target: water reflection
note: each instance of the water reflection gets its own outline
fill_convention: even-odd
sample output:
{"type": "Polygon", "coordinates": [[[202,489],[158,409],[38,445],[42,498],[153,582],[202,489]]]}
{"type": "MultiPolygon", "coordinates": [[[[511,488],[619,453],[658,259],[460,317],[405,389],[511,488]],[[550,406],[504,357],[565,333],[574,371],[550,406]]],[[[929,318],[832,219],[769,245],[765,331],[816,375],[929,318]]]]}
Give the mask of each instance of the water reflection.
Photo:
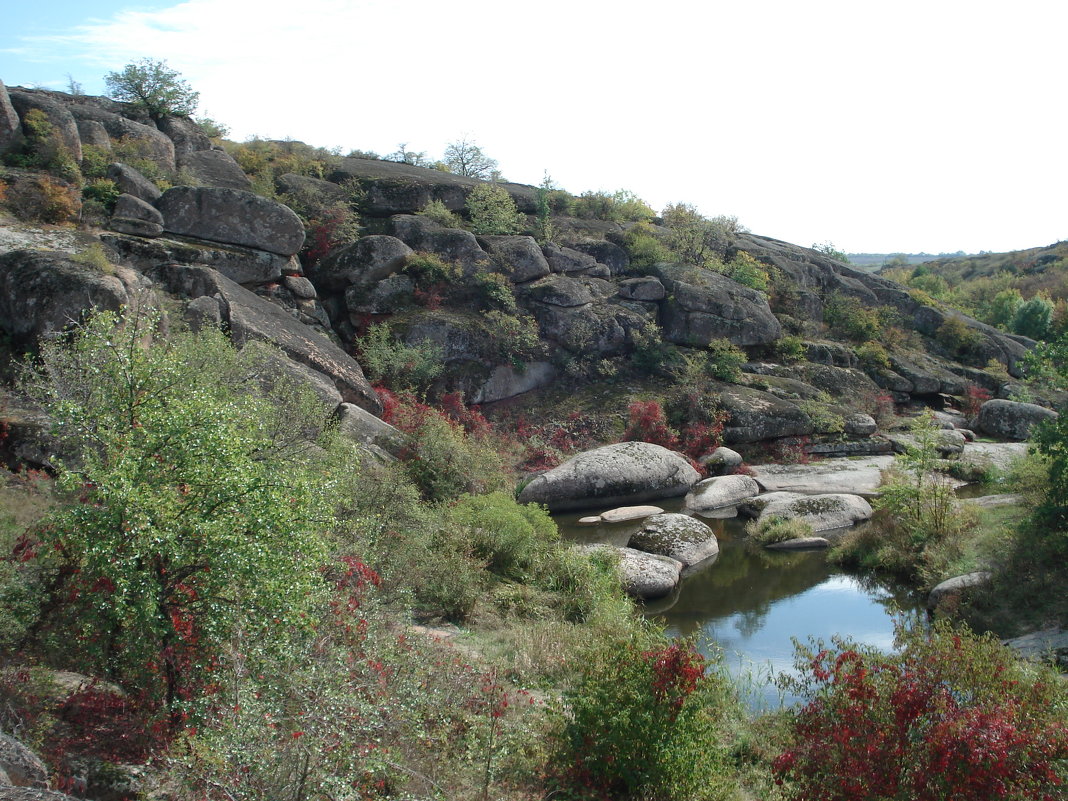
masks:
{"type": "MultiPolygon", "coordinates": [[[[885,650],[893,646],[893,614],[897,611],[914,612],[920,608],[918,600],[906,589],[868,578],[846,574],[827,562],[827,551],[775,552],[752,546],[743,535],[744,521],[733,518],[704,519],[716,533],[721,548],[718,559],[687,574],[676,593],[646,606],[646,613],[661,620],[667,632],[673,636],[697,635],[706,654],[720,648],[730,671],[752,689],[750,703],[755,708],[769,708],[798,700],[789,696],[781,697],[770,674],[793,670],[794,640],[829,639],[836,634],[885,650]]],[[[609,538],[618,543],[619,536],[601,528],[572,528],[563,518],[561,530],[565,537],[586,540],[609,538]]]]}

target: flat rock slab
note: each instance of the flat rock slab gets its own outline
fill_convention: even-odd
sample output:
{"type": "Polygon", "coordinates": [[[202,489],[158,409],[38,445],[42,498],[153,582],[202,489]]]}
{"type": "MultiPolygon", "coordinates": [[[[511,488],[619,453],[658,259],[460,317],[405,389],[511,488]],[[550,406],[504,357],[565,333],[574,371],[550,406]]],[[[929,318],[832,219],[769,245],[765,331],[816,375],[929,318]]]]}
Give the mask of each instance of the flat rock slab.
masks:
{"type": "Polygon", "coordinates": [[[689,567],[712,557],[719,553],[718,541],[712,529],[699,520],[686,515],[674,513],[664,513],[648,518],[640,530],[631,536],[628,546],[641,551],[670,557],[689,567]]]}
{"type": "Polygon", "coordinates": [[[961,502],[985,508],[1010,505],[1020,505],[1024,503],[1025,499],[1023,495],[1016,493],[1004,493],[973,498],[965,499],[961,502]]]}
{"type": "Polygon", "coordinates": [[[544,504],[552,511],[563,511],[631,502],[639,502],[684,495],[701,477],[683,456],[660,446],[643,442],[623,442],[583,452],[537,477],[523,489],[519,496],[519,502],[544,504]]]}
{"type": "Polygon", "coordinates": [[[599,517],[599,522],[610,523],[621,523],[650,517],[664,513],[664,509],[657,506],[647,505],[633,506],[620,507],[602,513],[599,517]]]}
{"type": "Polygon", "coordinates": [[[881,484],[883,471],[889,469],[895,459],[891,454],[851,459],[830,459],[807,465],[760,465],[752,467],[756,479],[766,491],[788,491],[813,494],[828,493],[874,494],[881,484]]]}
{"type": "Polygon", "coordinates": [[[1062,666],[1068,663],[1068,631],[1054,628],[1036,632],[1003,641],[1003,644],[1013,649],[1023,658],[1034,660],[1043,660],[1052,659],[1062,666]]]}
{"type": "Polygon", "coordinates": [[[747,516],[754,517],[759,517],[760,513],[770,504],[777,501],[790,501],[807,496],[803,493],[782,491],[774,491],[772,492],[764,493],[746,500],[739,506],[739,511],[747,516]]]}
{"type": "Polygon", "coordinates": [[[820,537],[802,537],[769,544],[764,547],[769,550],[784,550],[789,551],[822,549],[830,547],[830,542],[826,538],[820,537]]]}
{"type": "Polygon", "coordinates": [[[743,475],[726,475],[712,478],[699,482],[687,496],[686,503],[688,508],[698,511],[734,506],[746,499],[758,495],[760,491],[760,485],[753,478],[743,475]]]}
{"type": "Polygon", "coordinates": [[[155,203],[163,217],[165,231],[210,241],[240,245],[286,256],[298,253],[305,239],[304,226],[297,214],[283,204],[242,190],[229,188],[176,186],[166,191],[155,203]]]}
{"type": "Polygon", "coordinates": [[[989,460],[995,467],[1002,470],[1009,469],[1015,461],[1026,456],[1028,449],[1028,442],[970,442],[967,446],[962,457],[964,461],[973,462],[989,460]]]}
{"type": "Polygon", "coordinates": [[[766,505],[760,514],[760,519],[776,517],[801,520],[809,524],[814,532],[826,531],[850,526],[861,521],[870,519],[873,512],[872,508],[866,500],[858,495],[836,493],[832,494],[811,495],[798,498],[776,500],[766,505]]]}

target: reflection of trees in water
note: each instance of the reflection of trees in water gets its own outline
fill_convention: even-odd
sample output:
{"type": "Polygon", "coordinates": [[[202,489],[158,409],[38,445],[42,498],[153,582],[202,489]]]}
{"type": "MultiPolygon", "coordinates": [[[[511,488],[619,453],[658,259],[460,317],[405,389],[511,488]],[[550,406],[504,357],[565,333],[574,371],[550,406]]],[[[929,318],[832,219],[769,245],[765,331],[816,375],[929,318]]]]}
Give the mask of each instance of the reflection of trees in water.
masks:
{"type": "Polygon", "coordinates": [[[898,611],[909,613],[917,611],[923,608],[923,599],[917,591],[896,581],[889,576],[867,573],[859,573],[847,572],[848,576],[877,603],[892,613],[898,611]]]}
{"type": "Polygon", "coordinates": [[[764,603],[755,608],[741,612],[736,618],[735,627],[740,634],[747,639],[751,637],[763,628],[764,622],[770,608],[770,604],[764,603]]]}

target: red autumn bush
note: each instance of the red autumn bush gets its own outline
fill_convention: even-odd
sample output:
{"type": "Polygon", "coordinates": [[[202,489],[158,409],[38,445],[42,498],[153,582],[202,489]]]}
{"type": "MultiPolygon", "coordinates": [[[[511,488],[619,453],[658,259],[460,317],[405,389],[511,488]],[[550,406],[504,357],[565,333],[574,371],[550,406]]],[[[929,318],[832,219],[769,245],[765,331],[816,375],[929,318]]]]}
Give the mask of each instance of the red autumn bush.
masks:
{"type": "Polygon", "coordinates": [[[971,418],[977,416],[983,404],[987,401],[991,399],[992,395],[988,390],[975,384],[970,384],[965,388],[965,392],[962,398],[962,410],[967,417],[971,418]]]}
{"type": "Polygon", "coordinates": [[[1064,721],[1068,698],[1058,679],[1048,671],[1021,664],[995,640],[940,624],[929,632],[899,629],[899,653],[891,655],[840,641],[815,653],[799,647],[798,667],[802,675],[793,688],[809,701],[792,715],[793,746],[776,758],[773,769],[788,798],[825,801],[912,799],[916,801],[945,801],[949,799],[1061,799],[1068,760],[1068,727],[1064,721]]]}

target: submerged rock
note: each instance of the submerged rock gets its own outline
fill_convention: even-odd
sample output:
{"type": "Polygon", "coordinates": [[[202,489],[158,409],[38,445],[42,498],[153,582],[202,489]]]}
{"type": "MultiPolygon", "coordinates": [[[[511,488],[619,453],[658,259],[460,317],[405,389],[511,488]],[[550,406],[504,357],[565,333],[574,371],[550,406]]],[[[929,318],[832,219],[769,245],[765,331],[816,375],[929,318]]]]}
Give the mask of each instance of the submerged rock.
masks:
{"type": "Polygon", "coordinates": [[[699,511],[733,506],[748,498],[755,496],[760,493],[760,487],[756,480],[748,476],[740,475],[729,475],[707,479],[697,484],[687,496],[686,503],[688,508],[699,511]]]}
{"type": "Polygon", "coordinates": [[[807,550],[824,549],[830,547],[830,542],[826,538],[812,536],[814,537],[802,537],[768,544],[763,547],[769,550],[787,550],[791,551],[800,550],[807,550]]]}

